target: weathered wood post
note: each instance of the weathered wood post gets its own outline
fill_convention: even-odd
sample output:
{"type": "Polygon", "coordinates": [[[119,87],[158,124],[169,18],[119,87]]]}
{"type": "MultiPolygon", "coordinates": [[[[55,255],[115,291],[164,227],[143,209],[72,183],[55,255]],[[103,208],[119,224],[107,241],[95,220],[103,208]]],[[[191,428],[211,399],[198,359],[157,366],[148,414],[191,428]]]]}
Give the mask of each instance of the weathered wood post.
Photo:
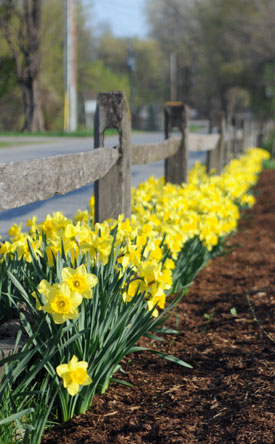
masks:
{"type": "Polygon", "coordinates": [[[225,117],[223,113],[221,113],[220,128],[220,138],[218,147],[219,157],[219,173],[221,173],[223,169],[226,164],[225,143],[226,135],[226,122],[225,117]]]}
{"type": "Polygon", "coordinates": [[[257,146],[256,145],[255,138],[255,126],[254,121],[250,119],[249,122],[249,132],[246,143],[246,148],[253,147],[257,146]]]}
{"type": "Polygon", "coordinates": [[[226,128],[225,147],[225,153],[224,160],[225,164],[228,164],[231,160],[233,156],[232,155],[234,139],[234,134],[232,122],[232,117],[227,117],[226,122],[226,128]]]}
{"type": "Polygon", "coordinates": [[[188,142],[189,120],[189,112],[188,107],[179,101],[180,102],[167,102],[164,109],[165,131],[165,139],[168,139],[173,128],[178,128],[181,134],[181,143],[176,153],[172,156],[165,159],[165,181],[176,184],[180,184],[187,181],[188,161],[188,142]]]}
{"type": "Polygon", "coordinates": [[[234,150],[234,157],[238,157],[242,151],[242,147],[244,130],[244,121],[242,117],[237,115],[235,118],[234,138],[235,139],[234,144],[235,149],[234,150]]]}
{"type": "Polygon", "coordinates": [[[239,157],[241,151],[241,147],[243,132],[243,121],[239,116],[236,118],[235,135],[235,157],[239,157]]]}
{"type": "Polygon", "coordinates": [[[245,119],[243,121],[243,133],[241,147],[241,153],[244,153],[249,146],[250,127],[250,125],[249,120],[245,119]]]}
{"type": "Polygon", "coordinates": [[[264,121],[259,121],[258,124],[257,142],[256,145],[258,147],[262,147],[263,145],[264,139],[263,122],[264,121]]]}
{"type": "MultiPolygon", "coordinates": [[[[207,151],[206,156],[206,164],[208,174],[212,169],[217,169],[217,161],[218,163],[217,156],[217,150],[215,149],[213,150],[211,150],[207,151]]],[[[215,122],[215,118],[216,116],[214,112],[213,111],[209,113],[209,117],[208,134],[212,134],[213,132],[215,122]]]]}
{"type": "Polygon", "coordinates": [[[224,116],[222,112],[219,112],[215,115],[214,120],[215,126],[217,126],[220,137],[217,145],[215,149],[207,151],[207,171],[210,172],[214,168],[218,174],[220,174],[225,164],[225,121],[224,116]]]}
{"type": "Polygon", "coordinates": [[[251,147],[257,147],[257,133],[258,135],[257,122],[254,120],[252,120],[251,123],[251,147]]]}
{"type": "Polygon", "coordinates": [[[120,91],[106,93],[99,93],[97,97],[97,109],[95,115],[94,144],[95,148],[104,147],[104,133],[107,128],[113,128],[117,129],[119,136],[119,146],[114,148],[118,150],[119,156],[118,160],[105,176],[95,182],[95,221],[100,222],[109,218],[116,218],[122,213],[126,218],[131,216],[131,117],[126,97],[124,93],[120,91]]]}
{"type": "Polygon", "coordinates": [[[231,159],[236,158],[237,152],[237,122],[235,114],[232,118],[231,125],[232,137],[231,154],[231,159]]]}

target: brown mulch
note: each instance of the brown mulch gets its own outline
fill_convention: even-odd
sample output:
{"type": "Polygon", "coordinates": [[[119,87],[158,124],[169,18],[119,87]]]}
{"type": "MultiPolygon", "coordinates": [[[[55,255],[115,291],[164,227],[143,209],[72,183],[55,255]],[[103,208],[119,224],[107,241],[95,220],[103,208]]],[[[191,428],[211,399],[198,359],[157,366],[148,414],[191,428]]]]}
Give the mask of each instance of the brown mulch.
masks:
{"type": "Polygon", "coordinates": [[[169,336],[164,343],[150,344],[150,346],[174,355],[192,364],[193,370],[182,367],[147,352],[123,359],[123,368],[126,373],[119,376],[134,384],[134,389],[112,383],[105,395],[95,397],[92,407],[86,414],[46,432],[42,444],[114,444],[154,443],[221,444],[271,444],[275,443],[274,346],[275,337],[274,324],[275,289],[275,171],[265,170],[261,176],[257,188],[257,202],[253,210],[246,212],[240,223],[238,233],[230,239],[230,244],[236,246],[231,254],[214,260],[199,275],[168,323],[181,332],[176,336],[169,336]]]}

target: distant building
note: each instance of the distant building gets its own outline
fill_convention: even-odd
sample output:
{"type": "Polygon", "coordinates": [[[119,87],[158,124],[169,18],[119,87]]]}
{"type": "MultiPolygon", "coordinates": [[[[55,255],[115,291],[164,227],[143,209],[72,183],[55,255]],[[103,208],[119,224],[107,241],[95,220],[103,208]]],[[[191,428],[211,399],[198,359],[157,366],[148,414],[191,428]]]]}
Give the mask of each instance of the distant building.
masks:
{"type": "Polygon", "coordinates": [[[95,100],[86,100],[84,103],[85,121],[86,130],[87,129],[89,130],[94,128],[94,117],[96,109],[97,103],[97,101],[95,100]]]}

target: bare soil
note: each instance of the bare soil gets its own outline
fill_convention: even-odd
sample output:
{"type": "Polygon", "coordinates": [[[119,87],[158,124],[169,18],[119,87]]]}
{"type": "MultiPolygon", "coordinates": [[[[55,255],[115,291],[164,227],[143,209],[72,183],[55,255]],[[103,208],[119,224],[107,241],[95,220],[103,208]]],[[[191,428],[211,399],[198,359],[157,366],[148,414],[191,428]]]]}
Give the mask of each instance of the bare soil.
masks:
{"type": "Polygon", "coordinates": [[[146,351],[123,359],[123,368],[127,374],[120,376],[134,384],[134,389],[117,384],[111,384],[105,395],[95,397],[92,407],[87,413],[48,431],[44,435],[43,444],[132,444],[136,443],[213,444],[273,444],[275,440],[275,395],[274,378],[275,374],[274,351],[275,332],[274,327],[275,287],[275,171],[265,169],[256,188],[257,202],[253,209],[244,213],[237,233],[228,242],[234,250],[229,255],[215,259],[199,275],[167,324],[179,330],[178,336],[168,336],[164,342],[155,344],[149,339],[142,339],[141,343],[176,356],[193,365],[192,370],[176,365],[146,351]]]}

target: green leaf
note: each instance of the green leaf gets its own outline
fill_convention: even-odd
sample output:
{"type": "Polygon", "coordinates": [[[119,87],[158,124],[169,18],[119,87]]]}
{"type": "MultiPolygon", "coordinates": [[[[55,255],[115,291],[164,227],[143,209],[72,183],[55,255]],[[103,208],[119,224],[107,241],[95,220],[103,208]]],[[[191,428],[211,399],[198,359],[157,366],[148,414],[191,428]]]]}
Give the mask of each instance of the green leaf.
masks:
{"type": "Polygon", "coordinates": [[[21,418],[22,418],[22,416],[29,414],[35,410],[33,408],[29,408],[27,409],[26,409],[11,415],[8,417],[1,420],[0,421],[0,425],[3,425],[17,420],[21,418]]]}
{"type": "Polygon", "coordinates": [[[164,341],[165,339],[161,337],[153,335],[149,333],[145,333],[147,334],[143,335],[151,339],[158,341],[164,341]]]}
{"type": "Polygon", "coordinates": [[[160,328],[162,329],[158,329],[154,330],[155,332],[165,334],[179,334],[179,331],[177,330],[166,328],[160,328]]]}
{"type": "Polygon", "coordinates": [[[140,347],[136,346],[138,347],[132,347],[129,352],[130,353],[132,353],[144,351],[148,351],[152,353],[156,354],[161,357],[172,362],[185,367],[190,368],[192,369],[193,367],[189,364],[182,360],[172,355],[167,354],[159,351],[150,349],[145,347],[140,347]]]}
{"type": "Polygon", "coordinates": [[[127,381],[123,380],[122,380],[115,378],[111,378],[110,382],[121,384],[129,387],[132,388],[135,386],[127,381]]]}
{"type": "Polygon", "coordinates": [[[161,352],[154,350],[148,350],[150,351],[155,354],[156,354],[161,357],[167,360],[182,366],[192,369],[193,367],[189,364],[182,360],[174,356],[161,352]]]}

